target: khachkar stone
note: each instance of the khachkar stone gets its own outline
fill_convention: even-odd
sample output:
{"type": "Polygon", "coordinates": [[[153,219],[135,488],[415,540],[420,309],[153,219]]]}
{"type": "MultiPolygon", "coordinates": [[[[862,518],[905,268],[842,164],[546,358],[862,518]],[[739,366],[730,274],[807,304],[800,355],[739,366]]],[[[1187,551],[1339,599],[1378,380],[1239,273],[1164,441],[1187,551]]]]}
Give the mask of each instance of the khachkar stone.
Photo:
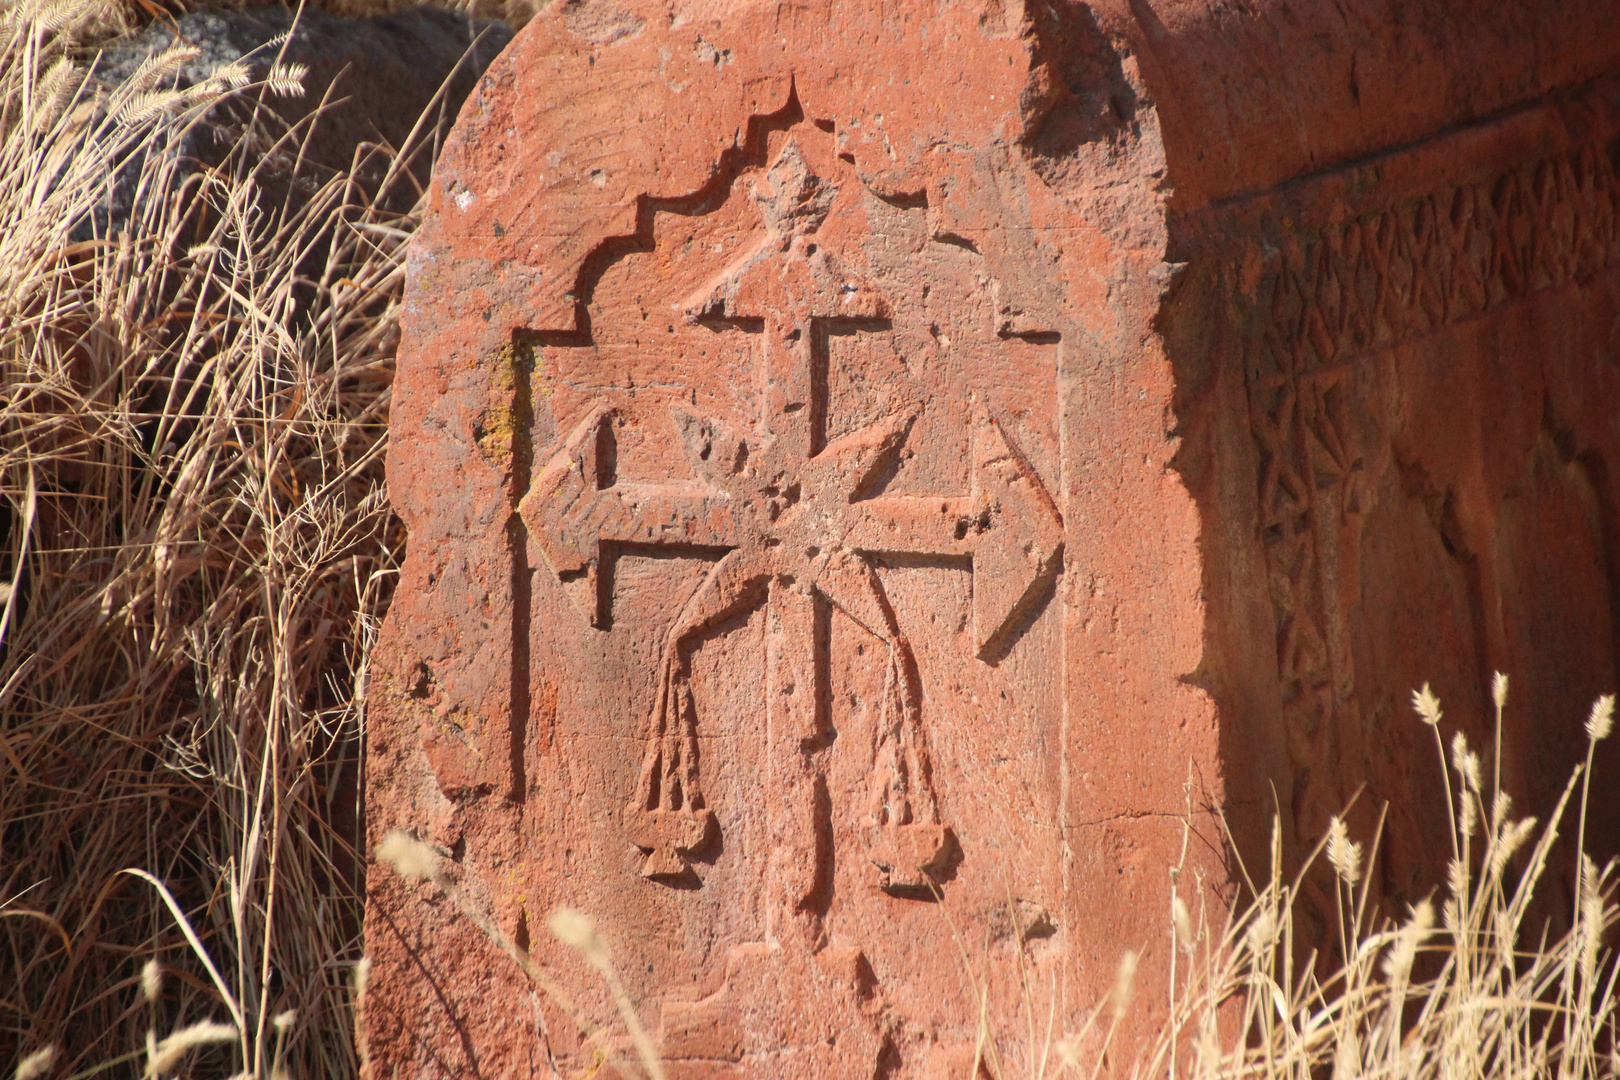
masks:
{"type": "MultiPolygon", "coordinates": [[[[1521,6],[1482,4],[1468,18],[1345,19],[1338,4],[1260,1],[1242,13],[1189,5],[554,4],[490,69],[445,149],[413,254],[392,424],[390,485],[410,550],[371,679],[369,828],[410,830],[442,851],[459,896],[577,997],[577,1015],[543,994],[438,887],[372,869],[366,1030],[375,1076],[579,1075],[595,1061],[581,1023],[622,1030],[601,981],[543,930],[559,904],[589,913],[675,1077],[966,1077],[985,1001],[1004,1056],[1029,1052],[1020,996],[1059,1033],[1080,1026],[1126,949],[1146,949],[1142,980],[1168,967],[1168,872],[1213,914],[1238,892],[1235,857],[1263,866],[1275,806],[1290,856],[1365,782],[1362,811],[1397,801],[1373,886],[1391,907],[1424,894],[1437,859],[1413,812],[1437,813],[1405,692],[1431,679],[1466,719],[1495,667],[1524,674],[1532,701],[1507,738],[1525,753],[1507,775],[1534,813],[1589,696],[1616,676],[1620,361],[1616,172],[1620,47],[1597,0],[1525,18],[1521,6]]],[[[1331,943],[1330,905],[1305,902],[1300,933],[1331,943]]],[[[1143,995],[1131,1031],[1151,1030],[1162,996],[1143,995]]]]}

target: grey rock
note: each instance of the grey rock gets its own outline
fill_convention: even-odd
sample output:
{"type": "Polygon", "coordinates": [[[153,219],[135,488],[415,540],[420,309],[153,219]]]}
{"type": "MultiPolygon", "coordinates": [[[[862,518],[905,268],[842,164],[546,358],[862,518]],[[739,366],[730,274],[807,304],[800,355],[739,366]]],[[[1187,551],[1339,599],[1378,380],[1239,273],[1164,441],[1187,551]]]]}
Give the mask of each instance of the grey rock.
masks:
{"type": "Polygon", "coordinates": [[[364,18],[342,18],[311,8],[298,15],[280,6],[193,12],[173,23],[157,22],[105,51],[94,66],[95,79],[111,87],[127,81],[143,61],[178,44],[195,46],[201,53],[162,84],[181,90],[205,80],[220,68],[242,59],[256,82],[264,78],[275,61],[308,66],[302,95],[284,97],[251,89],[211,110],[204,121],[134,154],[89,230],[107,236],[129,221],[143,159],[152,149],[179,155],[182,171],[217,166],[233,153],[244,155],[244,164],[257,169],[261,206],[294,208],[333,175],[351,169],[365,198],[376,198],[389,157],[370,148],[413,146],[410,183],[395,183],[382,198],[395,209],[406,210],[427,180],[433,154],[478,78],[514,34],[507,24],[423,6],[405,12],[364,18]],[[446,91],[415,141],[411,132],[442,86],[446,91]],[[308,125],[278,145],[276,138],[302,123],[308,125]],[[291,33],[284,44],[273,43],[278,36],[291,33]]]}

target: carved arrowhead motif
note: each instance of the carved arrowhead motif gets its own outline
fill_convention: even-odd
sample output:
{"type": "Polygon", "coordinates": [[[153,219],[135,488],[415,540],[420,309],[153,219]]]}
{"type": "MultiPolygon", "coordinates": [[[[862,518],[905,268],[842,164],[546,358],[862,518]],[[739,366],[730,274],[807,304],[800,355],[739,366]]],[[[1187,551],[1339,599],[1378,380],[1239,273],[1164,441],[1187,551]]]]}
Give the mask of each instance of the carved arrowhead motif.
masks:
{"type": "MultiPolygon", "coordinates": [[[[677,426],[686,442],[702,444],[693,454],[707,485],[605,485],[600,461],[615,415],[613,409],[600,405],[586,415],[536,477],[519,510],[550,566],[583,615],[596,627],[608,625],[607,598],[598,579],[603,542],[729,548],[741,543],[739,520],[764,527],[765,517],[753,514],[747,484],[728,484],[748,458],[747,444],[720,425],[673,410],[677,426]]],[[[972,555],[975,648],[981,658],[992,655],[1040,596],[1040,586],[1057,571],[1063,544],[1063,522],[1044,484],[995,420],[981,417],[975,433],[971,493],[966,497],[886,496],[849,502],[846,542],[853,549],[892,553],[972,555]]],[[[902,444],[912,413],[897,413],[829,448],[822,456],[841,490],[856,492],[902,444]]]]}
{"type": "Polygon", "coordinates": [[[598,497],[600,482],[597,445],[601,426],[612,419],[612,410],[600,405],[589,412],[535,477],[519,506],[519,513],[556,577],[567,587],[573,602],[593,624],[597,623],[595,573],[599,558],[600,536],[574,527],[579,518],[587,515],[598,497]]]}
{"type": "Polygon", "coordinates": [[[1026,459],[1011,445],[998,422],[986,418],[976,432],[972,500],[972,520],[977,542],[973,546],[973,610],[976,644],[981,659],[993,653],[1039,597],[1039,587],[1057,570],[1063,543],[1063,524],[1054,502],[1026,459]]]}
{"type": "Polygon", "coordinates": [[[589,411],[535,478],[519,506],[519,514],[552,569],[581,613],[595,626],[606,627],[611,617],[600,577],[602,543],[629,543],[721,547],[734,547],[736,532],[730,499],[725,492],[668,485],[612,485],[601,462],[612,437],[610,426],[617,415],[610,407],[599,406],[589,411]]]}

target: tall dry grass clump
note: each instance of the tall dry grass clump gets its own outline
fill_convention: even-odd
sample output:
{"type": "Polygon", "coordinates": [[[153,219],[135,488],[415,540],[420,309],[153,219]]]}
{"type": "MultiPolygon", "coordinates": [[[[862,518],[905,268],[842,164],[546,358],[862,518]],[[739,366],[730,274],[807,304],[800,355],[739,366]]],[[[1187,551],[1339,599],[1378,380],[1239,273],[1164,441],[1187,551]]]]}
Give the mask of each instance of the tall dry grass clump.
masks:
{"type": "MultiPolygon", "coordinates": [[[[1193,961],[1170,1032],[1157,1049],[1153,1069],[1180,1059],[1194,1075],[1215,1077],[1590,1078],[1615,1076],[1616,957],[1604,940],[1620,915],[1614,902],[1614,863],[1599,868],[1583,850],[1593,747],[1611,734],[1615,697],[1598,697],[1586,721],[1589,751],[1545,822],[1515,815],[1512,799],[1502,788],[1499,755],[1509,682],[1497,674],[1494,684],[1496,742],[1487,763],[1459,730],[1446,739],[1441,704],[1426,685],[1412,695],[1414,711],[1435,736],[1437,775],[1448,794],[1448,830],[1453,851],[1441,887],[1395,923],[1374,917],[1368,866],[1376,857],[1378,837],[1354,841],[1341,819],[1334,820],[1315,857],[1325,856],[1334,879],[1341,962],[1325,977],[1309,957],[1301,963],[1292,919],[1301,879],[1285,880],[1275,869],[1256,896],[1218,935],[1199,934],[1182,946],[1193,961]],[[1575,841],[1574,903],[1568,913],[1549,912],[1555,844],[1572,831],[1575,841]]],[[[1275,868],[1282,858],[1275,838],[1270,858],[1275,868]]]]}
{"type": "MultiPolygon", "coordinates": [[[[382,490],[382,461],[405,242],[417,219],[376,210],[381,197],[340,174],[296,206],[268,205],[257,169],[286,166],[308,129],[278,129],[260,103],[297,90],[297,70],[279,65],[259,84],[237,65],[186,91],[166,88],[192,50],[171,49],[114,89],[93,79],[99,0],[30,0],[0,8],[0,1069],[63,1077],[114,1064],[123,1075],[172,1073],[182,1060],[213,1074],[353,1076],[351,968],[360,955],[359,736],[367,648],[387,600],[401,539],[382,490]],[[239,146],[217,169],[183,162],[187,134],[227,97],[249,121],[239,146]]],[[[390,168],[385,188],[417,183],[403,168],[390,168]]]]}
{"type": "Polygon", "coordinates": [[[1039,988],[1024,980],[1021,999],[981,1022],[981,1057],[997,1080],[1067,1076],[1189,1077],[1193,1080],[1449,1080],[1465,1078],[1589,1080],[1620,1075],[1616,991],[1620,968],[1607,940],[1620,915],[1615,903],[1615,864],[1600,867],[1583,851],[1593,748],[1612,733],[1615,696],[1598,697],[1585,721],[1589,749],[1546,821],[1515,815],[1512,799],[1502,788],[1498,757],[1509,681],[1498,674],[1493,685],[1497,739],[1489,758],[1456,731],[1447,740],[1441,704],[1426,685],[1412,695],[1417,720],[1434,731],[1436,778],[1450,795],[1446,829],[1453,847],[1442,885],[1396,920],[1379,918],[1370,868],[1377,859],[1378,836],[1356,840],[1338,817],[1298,875],[1284,877],[1280,829],[1273,833],[1270,876],[1248,883],[1248,898],[1229,913],[1191,910],[1173,867],[1164,939],[1151,947],[1173,956],[1168,984],[1135,987],[1135,998],[1168,1012],[1168,1023],[1139,1050],[1113,1045],[1138,960],[1125,954],[1119,984],[1079,1030],[1060,1040],[1040,1030],[1039,988]],[[1296,939],[1295,912],[1303,909],[1301,882],[1320,860],[1332,877],[1338,937],[1329,963],[1296,939]],[[1559,841],[1572,835],[1575,842],[1574,900],[1567,912],[1551,907],[1567,890],[1553,886],[1559,841]]]}

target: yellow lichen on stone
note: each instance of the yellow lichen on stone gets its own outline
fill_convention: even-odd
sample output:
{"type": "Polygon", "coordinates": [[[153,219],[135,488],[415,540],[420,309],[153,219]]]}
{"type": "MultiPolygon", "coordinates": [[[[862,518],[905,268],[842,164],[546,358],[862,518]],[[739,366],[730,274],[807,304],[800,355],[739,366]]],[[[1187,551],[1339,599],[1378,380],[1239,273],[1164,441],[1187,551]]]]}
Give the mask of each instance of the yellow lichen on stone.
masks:
{"type": "Polygon", "coordinates": [[[527,469],[527,427],[531,414],[529,381],[537,359],[533,346],[514,337],[485,359],[490,371],[490,404],[479,416],[474,425],[474,437],[485,460],[499,467],[514,467],[521,472],[527,469]]]}

